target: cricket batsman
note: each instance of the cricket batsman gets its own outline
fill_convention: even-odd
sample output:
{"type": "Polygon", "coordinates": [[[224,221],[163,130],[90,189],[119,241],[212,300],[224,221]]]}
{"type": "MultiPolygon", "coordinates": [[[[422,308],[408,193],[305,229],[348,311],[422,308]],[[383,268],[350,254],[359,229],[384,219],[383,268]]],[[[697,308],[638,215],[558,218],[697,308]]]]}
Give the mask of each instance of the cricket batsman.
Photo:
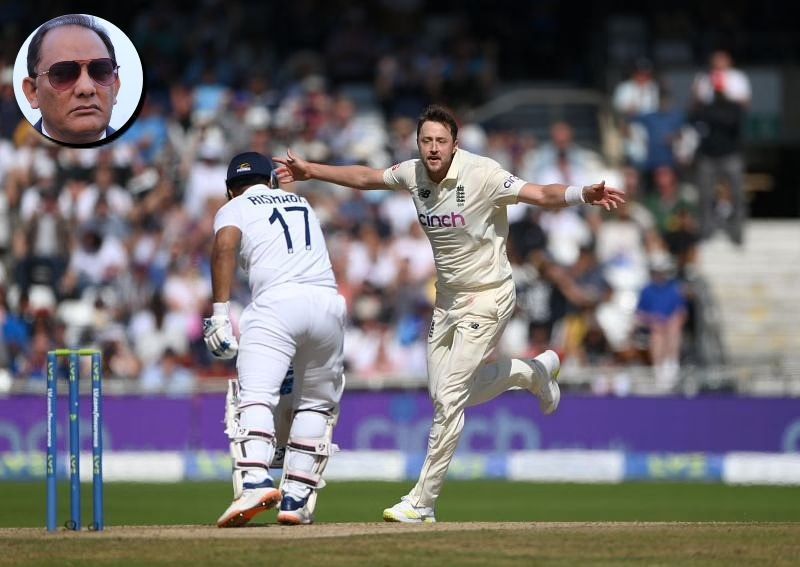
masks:
{"type": "Polygon", "coordinates": [[[278,188],[278,176],[271,161],[260,153],[248,152],[234,156],[228,168],[226,183],[229,200],[215,215],[212,260],[213,315],[204,321],[204,337],[207,348],[219,359],[237,358],[238,379],[230,382],[226,405],[226,426],[233,462],[234,500],[216,522],[221,528],[242,526],[264,510],[279,506],[277,521],[282,524],[313,524],[318,490],[324,486],[323,473],[330,456],[337,448],[331,441],[344,385],[343,364],[343,341],[346,310],[344,297],[339,296],[319,220],[306,199],[278,188]],[[234,336],[229,316],[229,302],[238,259],[247,273],[253,299],[241,315],[239,340],[234,336]],[[280,487],[275,487],[269,472],[270,463],[276,464],[276,423],[288,415],[277,406],[283,394],[284,403],[291,403],[291,421],[280,487]]]}

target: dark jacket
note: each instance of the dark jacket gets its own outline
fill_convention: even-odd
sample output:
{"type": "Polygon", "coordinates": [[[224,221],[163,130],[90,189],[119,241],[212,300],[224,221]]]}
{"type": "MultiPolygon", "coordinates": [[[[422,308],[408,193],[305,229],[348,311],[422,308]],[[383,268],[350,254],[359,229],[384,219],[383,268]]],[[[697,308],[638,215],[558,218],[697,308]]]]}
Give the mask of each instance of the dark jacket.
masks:
{"type": "MultiPolygon", "coordinates": [[[[37,132],[42,133],[42,118],[41,118],[35,123],[34,127],[37,132]]],[[[107,139],[109,137],[117,131],[112,127],[108,126],[106,129],[106,135],[107,139]]],[[[59,141],[61,140],[57,140],[55,141],[59,141]]]]}
{"type": "Polygon", "coordinates": [[[741,142],[745,113],[744,108],[740,104],[716,92],[713,101],[709,104],[700,104],[691,115],[691,119],[700,137],[699,154],[710,157],[723,157],[741,152],[741,142]]]}

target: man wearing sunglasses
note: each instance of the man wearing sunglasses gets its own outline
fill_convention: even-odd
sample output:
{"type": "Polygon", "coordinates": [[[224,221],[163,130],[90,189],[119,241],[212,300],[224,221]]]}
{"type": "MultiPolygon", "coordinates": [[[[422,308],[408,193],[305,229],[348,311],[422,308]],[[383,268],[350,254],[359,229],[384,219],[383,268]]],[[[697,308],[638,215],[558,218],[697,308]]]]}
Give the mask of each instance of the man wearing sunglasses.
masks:
{"type": "Polygon", "coordinates": [[[72,145],[94,144],[116,132],[109,124],[120,85],[114,47],[107,33],[91,16],[72,14],[52,19],[41,26],[34,35],[29,45],[27,57],[28,77],[23,78],[23,90],[32,108],[41,110],[42,117],[35,125],[36,130],[59,142],[72,145]]]}

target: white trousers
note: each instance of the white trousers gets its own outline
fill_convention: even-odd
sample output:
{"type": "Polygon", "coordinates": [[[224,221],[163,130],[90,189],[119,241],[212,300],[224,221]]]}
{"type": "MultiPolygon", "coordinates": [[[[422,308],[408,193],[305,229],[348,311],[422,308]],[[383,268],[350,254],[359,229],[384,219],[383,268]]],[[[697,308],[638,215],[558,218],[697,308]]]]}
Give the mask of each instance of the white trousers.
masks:
{"type": "Polygon", "coordinates": [[[513,281],[509,280],[497,287],[475,292],[444,293],[438,289],[428,341],[428,359],[429,391],[434,404],[434,417],[430,433],[427,453],[418,482],[408,495],[413,506],[434,508],[463,429],[465,408],[485,402],[512,388],[529,388],[532,384],[533,369],[525,361],[503,358],[491,363],[487,363],[514,309],[516,299],[513,281]]]}
{"type": "Polygon", "coordinates": [[[297,286],[297,293],[276,295],[267,304],[257,305],[251,304],[245,309],[240,322],[240,345],[237,362],[241,405],[262,404],[270,410],[259,414],[261,423],[246,423],[247,427],[274,433],[274,412],[280,397],[280,387],[290,364],[294,362],[293,410],[337,411],[344,386],[343,367],[343,341],[346,310],[344,298],[331,290],[309,286],[297,286]]]}

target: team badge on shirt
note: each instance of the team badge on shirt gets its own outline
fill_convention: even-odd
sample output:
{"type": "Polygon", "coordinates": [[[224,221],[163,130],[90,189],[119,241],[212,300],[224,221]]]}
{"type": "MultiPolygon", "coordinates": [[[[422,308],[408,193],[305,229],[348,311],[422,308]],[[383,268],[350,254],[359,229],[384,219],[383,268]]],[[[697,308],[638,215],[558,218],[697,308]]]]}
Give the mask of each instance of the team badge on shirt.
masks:
{"type": "Polygon", "coordinates": [[[458,206],[463,207],[465,203],[465,189],[463,185],[458,185],[456,188],[456,202],[458,206]]]}

